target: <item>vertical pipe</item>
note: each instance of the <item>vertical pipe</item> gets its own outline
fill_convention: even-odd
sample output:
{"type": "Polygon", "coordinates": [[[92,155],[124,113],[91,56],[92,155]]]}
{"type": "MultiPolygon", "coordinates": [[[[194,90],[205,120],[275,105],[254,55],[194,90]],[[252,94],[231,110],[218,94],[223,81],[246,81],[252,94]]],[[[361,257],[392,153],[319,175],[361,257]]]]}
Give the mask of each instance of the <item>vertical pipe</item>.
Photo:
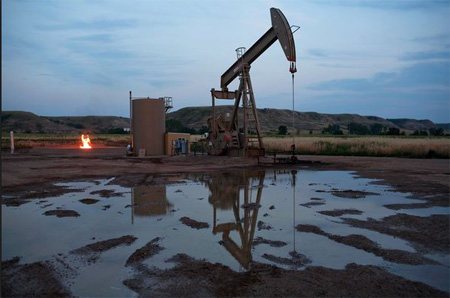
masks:
{"type": "Polygon", "coordinates": [[[10,149],[11,147],[11,154],[14,154],[14,148],[15,150],[14,143],[14,132],[12,131],[10,131],[10,140],[11,144],[10,149]]]}
{"type": "Polygon", "coordinates": [[[294,73],[292,73],[292,117],[293,135],[293,142],[292,151],[293,149],[292,155],[295,156],[295,135],[296,131],[295,130],[295,105],[294,88],[294,73]]]}
{"type": "MultiPolygon", "coordinates": [[[[214,90],[211,90],[212,100],[212,132],[214,140],[216,137],[217,139],[216,124],[215,103],[215,99],[214,90]]],[[[209,138],[210,140],[212,139],[210,138],[209,138]]]]}
{"type": "Polygon", "coordinates": [[[131,187],[131,209],[130,207],[131,211],[131,222],[133,226],[134,224],[134,208],[135,204],[134,201],[135,191],[135,187],[131,187]]]}
{"type": "Polygon", "coordinates": [[[129,95],[130,111],[130,141],[131,151],[134,152],[133,135],[133,129],[132,112],[132,91],[129,91],[129,95]]]}

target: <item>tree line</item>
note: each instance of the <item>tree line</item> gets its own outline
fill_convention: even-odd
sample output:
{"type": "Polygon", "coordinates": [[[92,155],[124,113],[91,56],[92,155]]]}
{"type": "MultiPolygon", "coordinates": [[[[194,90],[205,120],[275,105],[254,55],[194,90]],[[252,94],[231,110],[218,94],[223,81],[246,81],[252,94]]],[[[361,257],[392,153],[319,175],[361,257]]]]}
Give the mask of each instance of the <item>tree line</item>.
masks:
{"type": "MultiPolygon", "coordinates": [[[[376,123],[369,126],[360,123],[352,122],[347,125],[348,133],[352,135],[406,135],[406,133],[398,128],[394,127],[386,127],[379,123],[376,123]]],[[[418,136],[444,136],[445,132],[443,128],[439,127],[433,127],[426,130],[418,130],[414,131],[411,135],[418,136]]],[[[322,129],[321,134],[337,135],[343,135],[344,133],[339,124],[329,124],[327,128],[322,129]]],[[[287,126],[281,125],[278,129],[278,135],[287,135],[288,131],[287,126]]],[[[309,132],[312,134],[312,131],[309,132]]]]}
{"type": "MultiPolygon", "coordinates": [[[[394,127],[386,127],[379,123],[376,123],[369,126],[360,123],[352,122],[347,125],[348,133],[352,135],[405,135],[406,133],[398,128],[394,127]]],[[[411,135],[424,136],[444,136],[445,134],[444,129],[440,127],[438,128],[433,127],[426,130],[418,130],[414,131],[411,135]]],[[[343,131],[338,124],[333,124],[322,130],[322,134],[343,135],[343,131]]]]}

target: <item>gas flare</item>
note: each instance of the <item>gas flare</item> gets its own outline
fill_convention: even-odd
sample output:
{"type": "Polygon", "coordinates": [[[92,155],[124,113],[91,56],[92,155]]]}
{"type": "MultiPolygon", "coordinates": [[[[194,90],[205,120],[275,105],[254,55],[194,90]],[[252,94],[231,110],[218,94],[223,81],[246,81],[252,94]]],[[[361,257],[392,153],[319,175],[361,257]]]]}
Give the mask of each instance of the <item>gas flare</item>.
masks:
{"type": "Polygon", "coordinates": [[[80,145],[80,148],[83,149],[88,149],[92,148],[91,143],[89,136],[90,135],[86,135],[86,138],[84,134],[83,133],[81,137],[82,145],[80,145]]]}

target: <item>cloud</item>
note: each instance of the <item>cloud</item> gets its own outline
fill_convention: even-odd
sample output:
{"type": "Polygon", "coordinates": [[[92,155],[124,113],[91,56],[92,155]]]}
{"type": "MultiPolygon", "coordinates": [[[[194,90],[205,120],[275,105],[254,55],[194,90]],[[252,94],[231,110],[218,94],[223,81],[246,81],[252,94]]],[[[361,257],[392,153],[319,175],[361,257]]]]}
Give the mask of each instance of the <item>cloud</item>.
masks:
{"type": "Polygon", "coordinates": [[[440,34],[436,34],[424,36],[421,36],[413,38],[412,41],[420,43],[429,44],[442,44],[448,46],[450,41],[450,35],[447,31],[447,33],[440,34]]]}
{"type": "Polygon", "coordinates": [[[88,30],[98,30],[113,31],[117,29],[132,28],[137,26],[137,21],[133,19],[105,19],[101,20],[97,20],[85,21],[73,20],[55,21],[51,23],[36,25],[37,29],[46,31],[65,30],[75,30],[79,31],[88,30]]]}
{"type": "Polygon", "coordinates": [[[325,52],[325,51],[320,49],[314,48],[315,49],[311,49],[307,50],[307,54],[308,54],[315,57],[323,58],[328,56],[325,52]]]}
{"type": "Polygon", "coordinates": [[[314,0],[310,2],[312,2],[323,5],[331,5],[349,7],[357,7],[374,9],[403,10],[412,10],[435,9],[448,9],[449,4],[449,0],[375,0],[342,0],[338,1],[332,0],[314,0]]]}
{"type": "Polygon", "coordinates": [[[450,63],[448,61],[439,63],[435,62],[423,63],[418,63],[403,69],[396,73],[389,73],[381,72],[376,74],[371,78],[361,78],[355,79],[351,78],[347,79],[331,80],[310,85],[308,88],[312,90],[331,91],[344,91],[366,93],[380,93],[397,88],[402,88],[402,90],[411,90],[411,92],[416,92],[420,89],[431,91],[432,90],[446,90],[447,95],[449,92],[449,75],[450,63]]]}
{"type": "Polygon", "coordinates": [[[309,98],[309,102],[315,102],[318,111],[326,112],[331,109],[335,112],[351,112],[363,114],[376,114],[382,117],[397,118],[401,116],[420,119],[427,118],[442,122],[449,122],[450,74],[450,63],[448,60],[443,62],[426,62],[417,63],[396,72],[380,72],[369,78],[352,78],[326,81],[311,85],[307,88],[314,91],[309,98]]]}
{"type": "Polygon", "coordinates": [[[79,41],[84,41],[98,43],[110,43],[114,41],[112,34],[92,34],[88,35],[85,35],[72,38],[71,40],[74,41],[78,42],[79,41]]]}
{"type": "Polygon", "coordinates": [[[400,57],[400,60],[405,61],[410,61],[437,60],[435,59],[442,60],[449,60],[450,56],[450,53],[447,51],[427,51],[425,52],[416,52],[404,54],[404,55],[400,57]]]}

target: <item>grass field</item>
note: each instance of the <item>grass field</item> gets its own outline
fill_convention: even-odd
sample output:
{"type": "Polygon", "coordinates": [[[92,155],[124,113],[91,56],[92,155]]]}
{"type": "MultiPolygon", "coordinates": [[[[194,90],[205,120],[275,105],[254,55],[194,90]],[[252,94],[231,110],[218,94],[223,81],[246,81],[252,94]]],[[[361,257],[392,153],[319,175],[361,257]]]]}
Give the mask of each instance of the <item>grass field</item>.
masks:
{"type": "MultiPolygon", "coordinates": [[[[422,137],[400,136],[341,136],[337,137],[325,136],[295,136],[295,142],[296,154],[329,155],[377,156],[407,157],[414,158],[450,158],[450,137],[422,137]]],[[[81,143],[80,139],[80,135],[74,134],[70,135],[56,134],[15,134],[14,136],[16,149],[20,149],[36,147],[52,147],[77,146],[81,143]]],[[[99,134],[90,136],[92,141],[93,146],[101,146],[126,147],[130,141],[130,136],[127,134],[99,134]]],[[[293,141],[293,137],[264,137],[264,144],[267,153],[291,153],[293,141]]],[[[10,147],[9,133],[2,133],[2,150],[8,150],[10,147]]],[[[196,141],[201,137],[194,134],[191,138],[191,143],[196,141]]]]}
{"type": "MultiPolygon", "coordinates": [[[[336,137],[316,136],[309,137],[295,137],[296,154],[338,155],[367,156],[387,156],[400,157],[423,158],[450,158],[450,137],[432,137],[380,136],[375,137],[371,136],[348,136],[336,137]]],[[[264,145],[267,152],[292,152],[291,146],[294,142],[292,137],[279,138],[275,137],[264,138],[264,145]]]]}
{"type": "MultiPolygon", "coordinates": [[[[15,149],[23,149],[37,147],[56,147],[77,146],[81,144],[81,135],[77,134],[34,134],[18,133],[14,135],[14,139],[15,149]]],[[[116,147],[126,147],[130,141],[130,136],[127,134],[91,134],[90,137],[93,146],[99,146],[103,147],[107,146],[116,147]]],[[[2,150],[10,149],[10,138],[9,133],[2,132],[2,150]]]]}

